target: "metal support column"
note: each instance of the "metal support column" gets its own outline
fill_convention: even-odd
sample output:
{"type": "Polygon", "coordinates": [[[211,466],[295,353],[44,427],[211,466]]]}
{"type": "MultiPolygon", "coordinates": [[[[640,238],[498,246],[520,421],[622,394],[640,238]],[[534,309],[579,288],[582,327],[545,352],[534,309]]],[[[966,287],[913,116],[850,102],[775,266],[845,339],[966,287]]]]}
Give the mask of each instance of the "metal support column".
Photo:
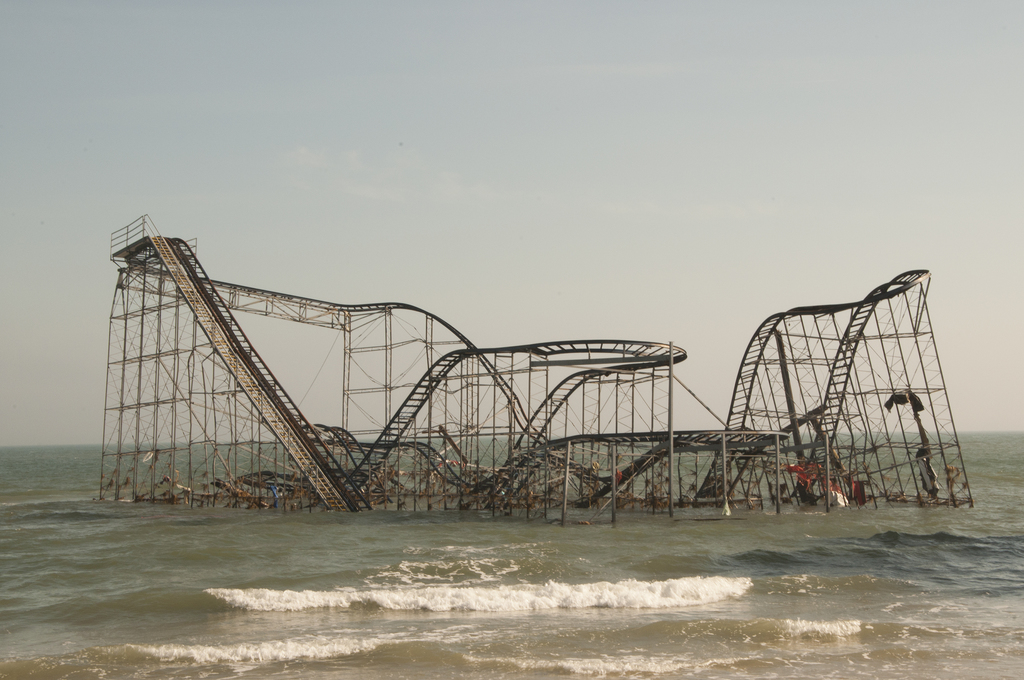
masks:
{"type": "Polygon", "coordinates": [[[566,448],[563,490],[563,499],[561,521],[562,527],[566,526],[566,522],[569,482],[569,465],[571,448],[571,444],[567,444],[566,448]]]}
{"type": "Polygon", "coordinates": [[[675,467],[674,444],[673,401],[674,365],[674,344],[671,340],[669,343],[669,361],[668,370],[669,374],[668,385],[668,426],[669,438],[668,451],[669,473],[668,484],[669,516],[674,517],[674,485],[675,467]]]}

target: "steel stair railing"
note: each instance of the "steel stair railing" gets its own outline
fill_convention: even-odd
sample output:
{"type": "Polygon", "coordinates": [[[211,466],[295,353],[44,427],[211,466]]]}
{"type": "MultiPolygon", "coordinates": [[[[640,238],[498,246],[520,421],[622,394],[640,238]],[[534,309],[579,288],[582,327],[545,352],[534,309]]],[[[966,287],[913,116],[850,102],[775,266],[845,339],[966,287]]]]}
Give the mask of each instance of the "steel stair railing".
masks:
{"type": "Polygon", "coordinates": [[[326,447],[255,351],[220,297],[187,244],[177,239],[173,240],[158,236],[151,236],[150,241],[218,353],[264,420],[286,448],[289,454],[326,506],[331,509],[355,511],[370,507],[360,491],[347,479],[343,481],[334,474],[328,461],[330,457],[326,447]]]}

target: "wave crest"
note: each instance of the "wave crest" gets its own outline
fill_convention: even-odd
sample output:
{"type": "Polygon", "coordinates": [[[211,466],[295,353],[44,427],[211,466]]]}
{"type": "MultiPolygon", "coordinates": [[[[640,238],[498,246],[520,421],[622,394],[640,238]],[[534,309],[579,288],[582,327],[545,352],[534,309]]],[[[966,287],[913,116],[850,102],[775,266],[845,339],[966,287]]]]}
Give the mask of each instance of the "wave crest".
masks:
{"type": "Polygon", "coordinates": [[[684,607],[711,603],[742,595],[753,585],[751,579],[713,576],[684,578],[653,582],[626,580],[615,583],[603,582],[574,585],[552,582],[541,585],[525,585],[486,587],[446,587],[442,586],[364,590],[344,589],[333,591],[281,591],[265,589],[209,589],[205,592],[238,608],[261,611],[297,611],[316,608],[346,608],[362,605],[394,610],[461,611],[485,611],[489,612],[597,608],[620,608],[631,609],[684,607]]]}
{"type": "Polygon", "coordinates": [[[346,656],[374,649],[381,643],[375,640],[327,639],[295,639],[227,645],[126,645],[127,648],[164,661],[190,661],[202,664],[221,663],[288,661],[298,659],[324,659],[346,656]]]}
{"type": "Polygon", "coordinates": [[[789,635],[796,636],[809,635],[831,637],[845,637],[859,633],[861,629],[861,622],[856,620],[818,621],[807,621],[800,619],[787,619],[781,621],[782,628],[789,635]]]}

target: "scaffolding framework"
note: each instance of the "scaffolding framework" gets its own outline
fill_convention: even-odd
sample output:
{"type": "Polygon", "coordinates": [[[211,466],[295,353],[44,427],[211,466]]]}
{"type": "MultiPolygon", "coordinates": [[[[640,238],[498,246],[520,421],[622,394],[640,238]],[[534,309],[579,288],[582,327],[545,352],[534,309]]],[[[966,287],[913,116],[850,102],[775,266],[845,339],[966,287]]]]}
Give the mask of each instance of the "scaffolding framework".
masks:
{"type": "Polygon", "coordinates": [[[930,273],[921,269],[901,274],[855,303],[797,308],[768,317],[753,335],[739,369],[728,420],[728,427],[777,429],[788,434],[800,459],[793,467],[805,467],[804,478],[823,488],[827,465],[830,481],[848,495],[867,495],[876,501],[914,501],[920,504],[973,505],[927,307],[930,273]]]}
{"type": "Polygon", "coordinates": [[[576,340],[480,349],[449,323],[419,308],[400,303],[343,305],[213,280],[203,270],[192,243],[160,236],[146,216],[112,234],[111,259],[120,267],[110,319],[101,498],[231,507],[298,509],[459,509],[528,516],[594,517],[622,510],[672,513],[674,509],[743,507],[780,510],[782,505],[863,505],[897,501],[958,506],[972,503],[927,310],[928,272],[906,272],[857,303],[796,309],[769,317],[754,334],[741,364],[725,429],[717,431],[680,430],[673,422],[674,368],[687,354],[672,344],[623,340],[576,340]],[[249,341],[235,315],[251,314],[327,329],[339,335],[343,354],[339,423],[310,423],[249,341]]]}

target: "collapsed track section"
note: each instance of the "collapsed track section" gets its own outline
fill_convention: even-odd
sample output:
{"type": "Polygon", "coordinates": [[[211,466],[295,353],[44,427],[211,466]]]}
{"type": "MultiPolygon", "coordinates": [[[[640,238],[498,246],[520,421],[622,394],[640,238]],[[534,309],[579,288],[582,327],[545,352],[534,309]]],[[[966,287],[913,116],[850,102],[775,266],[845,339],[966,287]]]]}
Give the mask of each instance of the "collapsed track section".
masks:
{"type": "Polygon", "coordinates": [[[729,429],[757,428],[778,430],[787,433],[795,459],[790,465],[803,492],[810,500],[838,487],[843,497],[959,506],[973,504],[926,303],[930,272],[914,269],[872,290],[864,299],[852,303],[794,308],[771,316],[762,323],[750,341],[737,376],[728,422],[729,429]]]}
{"type": "Polygon", "coordinates": [[[783,504],[916,502],[970,504],[970,496],[927,318],[927,272],[910,272],[877,289],[860,303],[792,310],[769,318],[755,333],[741,365],[727,427],[719,431],[680,430],[673,421],[674,368],[687,354],[670,344],[622,340],[576,340],[484,349],[431,313],[403,303],[344,305],[209,279],[188,242],[160,237],[146,217],[113,234],[111,256],[120,269],[111,316],[101,498],[242,507],[358,509],[468,509],[529,516],[628,509],[652,512],[684,507],[779,507],[783,504]],[[234,315],[251,314],[318,327],[335,334],[343,358],[334,423],[311,424],[265,364],[234,315]]]}

